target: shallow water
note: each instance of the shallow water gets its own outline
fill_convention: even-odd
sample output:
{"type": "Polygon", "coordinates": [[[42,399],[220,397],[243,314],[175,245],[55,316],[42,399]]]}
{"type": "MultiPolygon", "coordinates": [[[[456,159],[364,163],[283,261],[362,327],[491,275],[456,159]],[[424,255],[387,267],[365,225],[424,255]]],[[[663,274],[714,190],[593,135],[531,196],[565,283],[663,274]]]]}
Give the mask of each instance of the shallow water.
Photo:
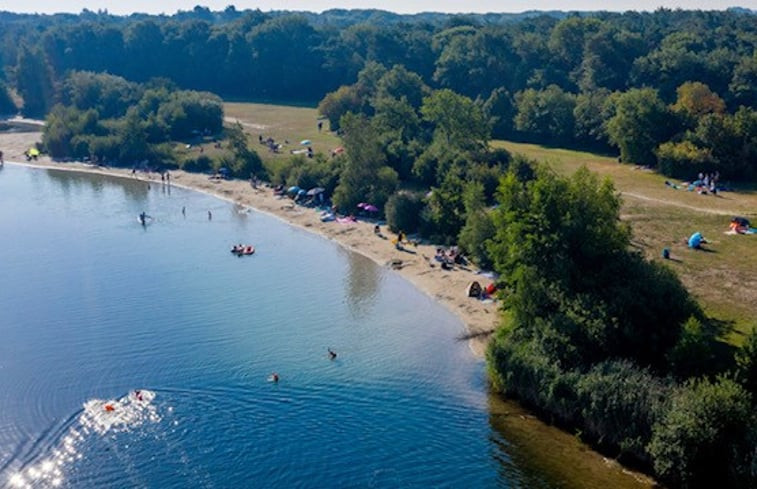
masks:
{"type": "Polygon", "coordinates": [[[539,466],[517,460],[518,447],[493,419],[481,361],[471,356],[466,344],[456,341],[463,327],[456,318],[398,276],[321,238],[215,198],[164,185],[52,170],[35,170],[9,165],[0,172],[0,442],[0,487],[107,487],[565,487],[563,476],[543,475],[539,466]],[[228,252],[230,244],[253,243],[256,254],[239,258],[228,252]],[[155,219],[147,226],[139,225],[137,215],[144,210],[155,219]],[[326,355],[329,346],[339,354],[332,362],[326,355]],[[273,371],[281,375],[278,384],[267,380],[273,371]],[[145,397],[137,401],[133,390],[142,389],[145,397]]]}

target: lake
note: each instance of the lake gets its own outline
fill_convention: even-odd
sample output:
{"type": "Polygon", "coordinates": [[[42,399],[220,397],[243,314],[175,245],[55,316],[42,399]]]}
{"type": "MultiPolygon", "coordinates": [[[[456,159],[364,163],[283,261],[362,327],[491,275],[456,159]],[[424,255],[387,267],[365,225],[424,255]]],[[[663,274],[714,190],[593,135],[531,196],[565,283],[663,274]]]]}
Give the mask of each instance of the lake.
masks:
{"type": "Polygon", "coordinates": [[[128,488],[343,487],[579,487],[561,474],[549,474],[532,461],[494,420],[482,360],[473,357],[465,343],[457,340],[464,327],[455,317],[396,274],[321,237],[210,196],[157,183],[8,165],[0,171],[0,336],[0,487],[128,488]],[[228,251],[236,243],[254,244],[256,253],[238,258],[228,251]],[[143,227],[136,217],[143,211],[153,218],[143,227]],[[338,354],[332,361],[326,353],[329,347],[338,354]]]}

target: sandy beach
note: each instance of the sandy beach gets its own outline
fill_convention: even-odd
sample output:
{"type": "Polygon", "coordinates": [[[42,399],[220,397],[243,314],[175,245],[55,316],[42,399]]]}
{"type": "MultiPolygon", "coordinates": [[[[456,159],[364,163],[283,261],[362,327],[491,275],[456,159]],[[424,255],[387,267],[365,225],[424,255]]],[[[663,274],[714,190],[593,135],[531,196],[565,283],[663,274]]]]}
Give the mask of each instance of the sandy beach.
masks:
{"type": "MultiPolygon", "coordinates": [[[[392,242],[396,236],[382,225],[382,237],[374,234],[374,223],[360,220],[354,223],[322,222],[318,212],[313,209],[295,205],[290,199],[274,196],[272,190],[266,187],[252,188],[249,182],[240,180],[210,180],[207,175],[172,170],[170,180],[172,185],[204,192],[277,217],[288,223],[318,234],[395,271],[458,316],[467,328],[467,332],[461,332],[460,339],[467,338],[471,349],[476,356],[483,357],[487,343],[498,321],[498,303],[466,297],[466,288],[471,281],[478,281],[484,288],[492,280],[482,275],[472,266],[463,267],[455,266],[453,270],[443,270],[434,259],[437,247],[429,245],[406,246],[404,251],[396,249],[392,242]]],[[[17,163],[38,167],[95,173],[133,179],[130,169],[106,168],[77,162],[65,163],[55,162],[45,156],[40,156],[37,160],[27,163],[23,153],[41,139],[41,132],[0,132],[0,151],[3,151],[6,163],[17,163]]],[[[138,173],[136,178],[161,183],[159,174],[138,173]]]]}

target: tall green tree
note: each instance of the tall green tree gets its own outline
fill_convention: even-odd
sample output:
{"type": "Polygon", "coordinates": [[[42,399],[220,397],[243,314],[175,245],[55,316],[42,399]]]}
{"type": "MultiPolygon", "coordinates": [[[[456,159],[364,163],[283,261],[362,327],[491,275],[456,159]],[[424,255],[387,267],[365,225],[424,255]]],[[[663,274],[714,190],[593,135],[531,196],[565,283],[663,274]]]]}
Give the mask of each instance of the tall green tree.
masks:
{"type": "Polygon", "coordinates": [[[16,70],[16,88],[23,101],[22,114],[31,117],[43,117],[51,107],[54,101],[53,75],[43,53],[40,49],[23,46],[19,52],[16,70]]]}
{"type": "Polygon", "coordinates": [[[430,96],[425,97],[421,110],[424,120],[434,125],[434,139],[442,142],[450,149],[474,150],[486,148],[490,137],[490,127],[481,107],[469,98],[455,93],[447,88],[433,92],[430,96]]]}
{"type": "Polygon", "coordinates": [[[398,183],[397,173],[386,165],[386,158],[377,134],[370,121],[366,117],[348,113],[342,118],[341,125],[344,131],[343,141],[347,160],[340,176],[340,180],[333,197],[334,204],[343,212],[350,213],[356,211],[357,204],[361,202],[368,202],[382,208],[389,197],[396,190],[398,183]]]}
{"type": "Polygon", "coordinates": [[[642,89],[632,89],[615,98],[615,115],[607,122],[607,132],[611,142],[620,149],[621,157],[624,162],[649,165],[655,165],[655,158],[654,151],[660,143],[665,141],[676,132],[675,124],[670,112],[658,95],[656,90],[644,88],[642,89]]]}

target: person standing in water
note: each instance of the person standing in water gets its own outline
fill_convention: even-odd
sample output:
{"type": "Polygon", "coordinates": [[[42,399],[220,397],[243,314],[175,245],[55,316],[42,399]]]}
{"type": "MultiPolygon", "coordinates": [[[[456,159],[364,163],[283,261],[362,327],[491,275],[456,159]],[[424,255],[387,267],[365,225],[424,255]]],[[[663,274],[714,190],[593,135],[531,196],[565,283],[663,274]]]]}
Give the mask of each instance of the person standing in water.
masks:
{"type": "Polygon", "coordinates": [[[208,210],[208,220],[212,220],[212,214],[210,210],[208,210]]]}
{"type": "Polygon", "coordinates": [[[182,212],[181,210],[183,216],[185,217],[186,215],[186,209],[184,205],[182,208],[182,212]]]}

